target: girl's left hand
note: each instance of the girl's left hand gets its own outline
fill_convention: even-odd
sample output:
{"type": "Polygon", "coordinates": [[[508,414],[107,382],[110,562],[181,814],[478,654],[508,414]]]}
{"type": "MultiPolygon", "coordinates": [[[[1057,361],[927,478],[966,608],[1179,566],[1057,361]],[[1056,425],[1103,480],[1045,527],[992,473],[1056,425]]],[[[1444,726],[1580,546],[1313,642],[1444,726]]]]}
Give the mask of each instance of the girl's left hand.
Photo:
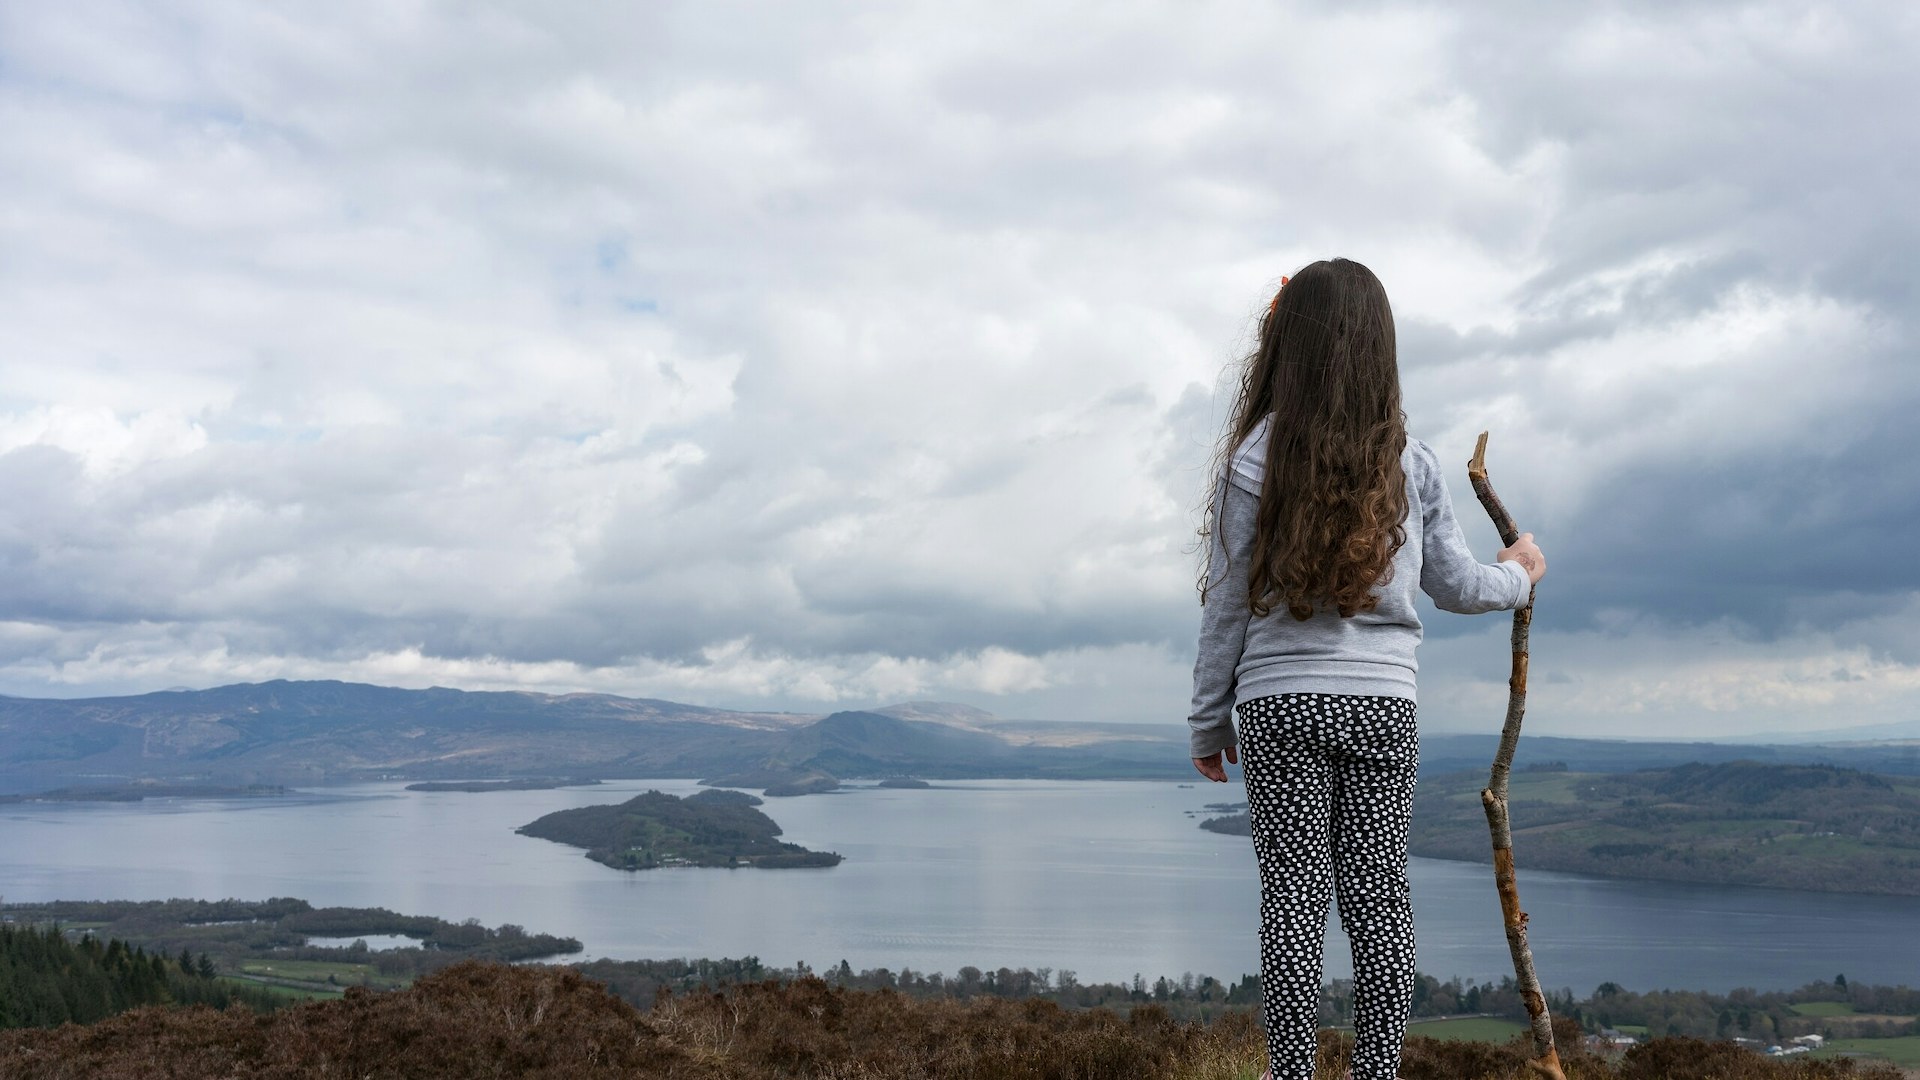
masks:
{"type": "MultiPolygon", "coordinates": [[[[1197,770],[1209,780],[1217,782],[1228,782],[1228,777],[1221,763],[1222,752],[1217,752],[1207,757],[1192,759],[1197,770]]],[[[1225,762],[1232,764],[1238,764],[1237,747],[1230,746],[1224,749],[1225,762]]]]}

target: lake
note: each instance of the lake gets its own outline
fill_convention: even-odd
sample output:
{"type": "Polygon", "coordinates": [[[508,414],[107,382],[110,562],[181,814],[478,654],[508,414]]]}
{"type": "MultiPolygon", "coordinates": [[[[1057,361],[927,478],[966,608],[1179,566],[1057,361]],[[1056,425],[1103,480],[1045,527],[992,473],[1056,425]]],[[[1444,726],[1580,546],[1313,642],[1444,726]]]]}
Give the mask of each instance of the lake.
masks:
{"type": "MultiPolygon", "coordinates": [[[[642,780],[549,791],[409,793],[400,782],[320,788],[275,799],[0,805],[0,895],[6,900],[302,897],[318,905],[368,906],[578,937],[588,958],[757,957],[767,964],[957,971],[961,966],[1071,969],[1085,982],[1202,973],[1229,981],[1255,971],[1258,886],[1250,841],[1198,829],[1204,804],[1243,798],[1240,785],[1081,781],[963,781],[921,790],[867,788],[765,803],[789,841],[846,856],[837,868],[790,870],[667,869],[625,874],[586,860],[580,850],[516,835],[513,829],[555,809],[618,802],[650,788],[683,795],[700,789],[692,780],[642,780]]],[[[1920,970],[1916,899],[1606,880],[1521,869],[1520,884],[1542,982],[1585,995],[1605,980],[1636,989],[1784,989],[1843,973],[1852,981],[1913,984],[1920,970]]],[[[1422,971],[1483,981],[1511,973],[1489,866],[1416,859],[1411,868],[1422,971]]],[[[1350,973],[1346,944],[1336,925],[1329,935],[1328,977],[1350,973]]]]}

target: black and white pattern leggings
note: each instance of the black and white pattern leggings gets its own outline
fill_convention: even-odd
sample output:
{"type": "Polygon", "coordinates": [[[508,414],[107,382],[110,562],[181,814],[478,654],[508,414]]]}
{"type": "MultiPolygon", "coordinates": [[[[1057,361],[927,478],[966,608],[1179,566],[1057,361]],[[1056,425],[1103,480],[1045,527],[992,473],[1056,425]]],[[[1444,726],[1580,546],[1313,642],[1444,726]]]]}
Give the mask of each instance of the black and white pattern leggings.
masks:
{"type": "Polygon", "coordinates": [[[1240,705],[1239,746],[1261,883],[1262,982],[1270,1065],[1275,1080],[1309,1080],[1313,1075],[1324,938],[1330,901],[1337,887],[1342,925],[1351,941],[1355,976],[1354,1020],[1356,1039],[1351,1068],[1354,1080],[1389,1080],[1396,1076],[1413,990],[1415,950],[1407,866],[1407,840],[1418,755],[1415,702],[1394,697],[1290,694],[1253,699],[1240,705]]]}

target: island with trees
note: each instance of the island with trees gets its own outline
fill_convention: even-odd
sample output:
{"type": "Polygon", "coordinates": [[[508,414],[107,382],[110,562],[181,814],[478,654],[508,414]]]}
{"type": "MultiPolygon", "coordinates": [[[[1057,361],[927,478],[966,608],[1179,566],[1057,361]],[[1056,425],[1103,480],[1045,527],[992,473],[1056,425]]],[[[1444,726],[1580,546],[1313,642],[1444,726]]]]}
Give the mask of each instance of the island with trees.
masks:
{"type": "Polygon", "coordinates": [[[843,858],[837,853],[812,851],[777,839],[782,829],[757,808],[762,800],[742,792],[709,789],[684,798],[651,790],[620,804],[576,808],[551,813],[515,830],[521,834],[586,849],[587,857],[616,869],[634,871],[674,866],[788,868],[836,866],[843,858]]]}

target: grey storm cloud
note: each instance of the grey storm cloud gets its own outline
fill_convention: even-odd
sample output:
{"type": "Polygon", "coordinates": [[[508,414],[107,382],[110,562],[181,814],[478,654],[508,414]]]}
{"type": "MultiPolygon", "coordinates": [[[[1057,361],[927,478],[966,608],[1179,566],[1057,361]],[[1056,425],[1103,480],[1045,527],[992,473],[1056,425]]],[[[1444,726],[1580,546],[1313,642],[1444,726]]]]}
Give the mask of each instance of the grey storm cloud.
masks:
{"type": "MultiPolygon", "coordinates": [[[[1192,648],[1195,515],[1237,360],[1268,290],[1303,261],[1343,253],[1373,265],[1395,299],[1411,429],[1441,452],[1474,544],[1490,558],[1495,541],[1465,492],[1464,461],[1477,431],[1491,429],[1497,483],[1554,561],[1538,631],[1560,674],[1540,691],[1564,730],[1611,730],[1626,715],[1654,731],[1836,726],[1908,708],[1920,693],[1919,583],[1903,548],[1920,515],[1906,433],[1919,402],[1912,281],[1916,16],[1909,5],[1369,5],[1328,15],[1288,5],[645,5],[628,10],[102,3],[0,9],[0,323],[0,693],[67,694],[315,674],[393,683],[602,689],[743,706],[944,696],[1015,714],[1177,720],[1192,648]]],[[[1470,714],[1499,685],[1497,626],[1435,614],[1423,674],[1423,709],[1443,725],[1470,714]]]]}

